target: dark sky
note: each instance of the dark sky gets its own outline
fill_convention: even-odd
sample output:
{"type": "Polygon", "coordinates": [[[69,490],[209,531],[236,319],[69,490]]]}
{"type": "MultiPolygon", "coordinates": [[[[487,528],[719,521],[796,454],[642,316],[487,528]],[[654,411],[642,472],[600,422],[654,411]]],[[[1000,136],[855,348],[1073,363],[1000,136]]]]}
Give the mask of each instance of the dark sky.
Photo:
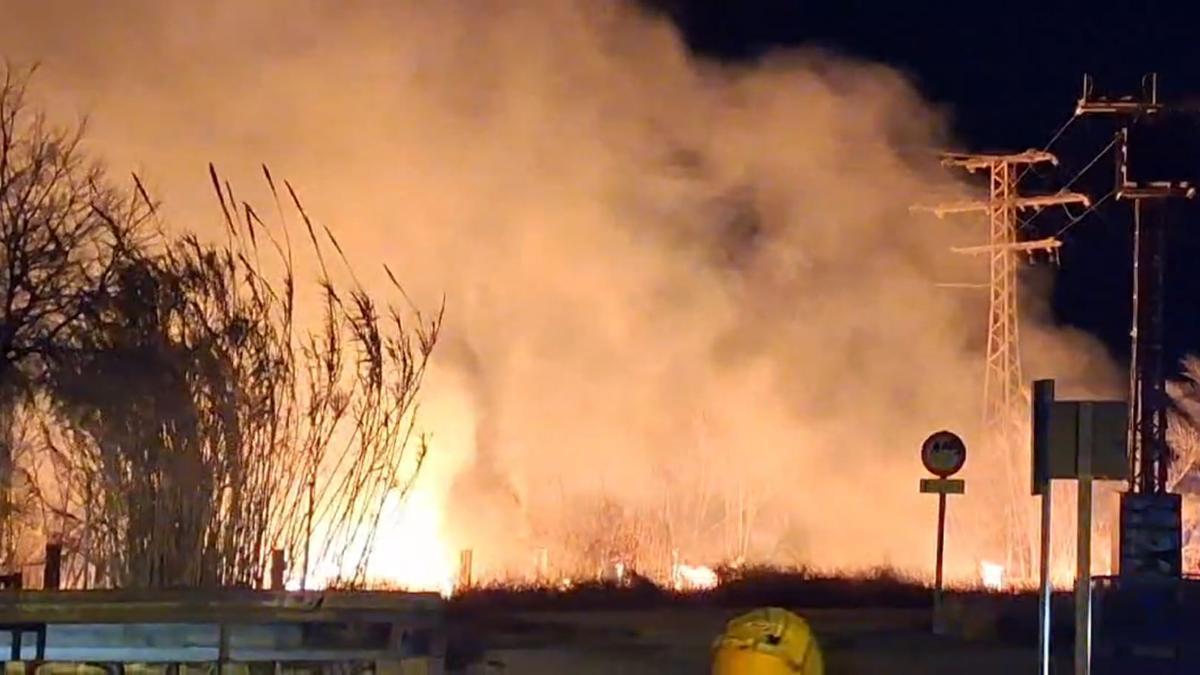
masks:
{"type": "MultiPolygon", "coordinates": [[[[776,47],[818,46],[848,55],[886,63],[904,72],[930,100],[949,110],[958,141],[971,150],[1015,150],[1044,146],[1073,112],[1085,72],[1094,75],[1097,90],[1114,94],[1137,93],[1144,72],[1159,72],[1159,100],[1193,108],[1196,112],[1181,111],[1153,130],[1147,144],[1172,146],[1172,167],[1186,167],[1174,178],[1200,180],[1200,19],[1200,3],[1111,2],[1070,3],[1088,10],[1070,9],[1053,2],[1026,3],[1014,2],[899,3],[870,0],[806,3],[799,0],[650,0],[650,4],[674,17],[695,52],[725,61],[751,60],[776,47]]],[[[1120,359],[1127,358],[1130,308],[1130,208],[1112,199],[1066,231],[1053,299],[1057,319],[1098,335],[1120,359]]],[[[1166,319],[1168,369],[1183,355],[1200,351],[1200,206],[1176,206],[1169,241],[1166,319]]],[[[1056,189],[1079,173],[1111,139],[1116,127],[1111,119],[1081,118],[1072,123],[1051,148],[1061,159],[1061,167],[1027,182],[1026,190],[1056,189]]],[[[1113,188],[1113,162],[1110,155],[1097,163],[1071,187],[1101,198],[1113,188]]],[[[1070,219],[1058,210],[1036,218],[1037,235],[1053,235],[1070,219]]]]}

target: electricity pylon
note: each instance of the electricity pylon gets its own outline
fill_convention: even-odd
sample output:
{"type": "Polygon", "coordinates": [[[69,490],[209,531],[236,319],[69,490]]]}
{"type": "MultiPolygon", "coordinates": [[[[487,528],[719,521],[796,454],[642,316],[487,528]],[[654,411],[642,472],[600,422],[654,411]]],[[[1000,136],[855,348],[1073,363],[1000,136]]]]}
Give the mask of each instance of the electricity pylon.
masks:
{"type": "Polygon", "coordinates": [[[942,160],[944,166],[965,169],[971,173],[987,170],[990,188],[989,199],[941,204],[928,209],[940,217],[946,214],[984,212],[988,215],[989,239],[986,244],[950,249],[961,254],[988,256],[990,273],[988,334],[985,363],[982,419],[986,445],[994,458],[1000,459],[1006,471],[1009,515],[1005,546],[1010,569],[1014,562],[1032,574],[1032,540],[1021,521],[1019,503],[1027,473],[1021,469],[1028,445],[1029,395],[1022,376],[1019,343],[1018,306],[1018,255],[1056,251],[1062,244],[1057,238],[1020,241],[1018,211],[1038,210],[1047,206],[1090,203],[1086,195],[1070,192],[1022,197],[1018,189],[1018,179],[1023,168],[1040,163],[1058,163],[1050,152],[1030,150],[1012,154],[944,154],[942,160]],[[1010,557],[1027,546],[1017,544],[1024,538],[1029,545],[1029,555],[1015,560],[1010,557]]]}
{"type": "Polygon", "coordinates": [[[1164,277],[1166,248],[1167,202],[1176,199],[1191,199],[1197,192],[1189,183],[1168,181],[1142,182],[1130,180],[1128,168],[1129,126],[1161,113],[1165,107],[1157,100],[1157,75],[1149,74],[1143,81],[1144,90],[1140,97],[1126,96],[1116,100],[1093,96],[1091,78],[1085,76],[1083,93],[1077,104],[1076,115],[1108,115],[1122,120],[1117,139],[1115,195],[1117,199],[1132,202],[1134,241],[1128,448],[1131,462],[1130,485],[1132,493],[1161,494],[1169,491],[1168,479],[1172,454],[1166,442],[1168,398],[1165,388],[1165,373],[1163,361],[1163,342],[1164,277]]]}

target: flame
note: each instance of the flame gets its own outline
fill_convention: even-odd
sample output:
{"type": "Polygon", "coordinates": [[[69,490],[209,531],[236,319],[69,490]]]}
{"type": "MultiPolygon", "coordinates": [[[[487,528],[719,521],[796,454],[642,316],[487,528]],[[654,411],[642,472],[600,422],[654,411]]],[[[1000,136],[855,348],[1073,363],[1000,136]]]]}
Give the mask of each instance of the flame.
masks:
{"type": "MultiPolygon", "coordinates": [[[[326,588],[342,579],[353,577],[357,565],[367,553],[366,542],[371,545],[365,577],[366,586],[440,593],[447,598],[454,593],[459,573],[459,552],[454,545],[445,516],[451,505],[450,489],[455,475],[473,454],[474,422],[471,400],[466,390],[454,379],[431,377],[430,386],[422,390],[421,431],[430,434],[422,441],[428,444],[428,452],[422,456],[421,465],[408,464],[400,468],[400,475],[416,477],[408,490],[395,489],[387,494],[376,519],[373,515],[361,517],[357,530],[348,536],[349,542],[328,542],[328,523],[316,522],[313,534],[314,550],[345,549],[339,557],[341,567],[332,561],[316,560],[309,566],[306,587],[315,590],[326,588]]],[[[290,590],[299,590],[301,583],[300,572],[296,570],[284,586],[290,590]]],[[[416,455],[409,453],[409,462],[416,455]]]]}
{"type": "Polygon", "coordinates": [[[982,561],[980,567],[980,574],[982,583],[984,587],[990,590],[1000,590],[1004,584],[1004,567],[999,564],[986,561],[982,561]]]}
{"type": "MultiPolygon", "coordinates": [[[[367,573],[368,584],[414,591],[437,592],[448,598],[453,592],[456,571],[450,549],[443,536],[442,507],[434,493],[417,489],[405,497],[395,492],[386,498],[379,520],[367,573]]],[[[320,590],[351,574],[354,555],[343,570],[328,560],[315,564],[308,574],[307,589],[320,590]]],[[[301,590],[301,578],[294,576],[285,583],[286,590],[301,590]]]]}
{"type": "Polygon", "coordinates": [[[678,591],[689,590],[706,590],[714,588],[718,585],[719,581],[717,574],[713,569],[703,566],[693,566],[685,564],[675,564],[673,570],[674,589],[678,591]]]}
{"type": "Polygon", "coordinates": [[[402,499],[397,495],[386,502],[379,522],[374,549],[368,571],[368,579],[414,591],[436,591],[447,597],[453,593],[457,571],[452,550],[443,536],[443,514],[442,505],[435,494],[418,488],[402,499]]]}
{"type": "Polygon", "coordinates": [[[426,441],[429,447],[412,488],[408,493],[393,492],[385,503],[376,530],[374,547],[367,573],[368,581],[413,591],[436,591],[447,597],[453,594],[458,583],[460,559],[445,517],[452,504],[450,489],[455,475],[473,456],[475,427],[474,408],[468,389],[451,374],[434,367],[422,392],[421,423],[429,435],[426,441]]]}

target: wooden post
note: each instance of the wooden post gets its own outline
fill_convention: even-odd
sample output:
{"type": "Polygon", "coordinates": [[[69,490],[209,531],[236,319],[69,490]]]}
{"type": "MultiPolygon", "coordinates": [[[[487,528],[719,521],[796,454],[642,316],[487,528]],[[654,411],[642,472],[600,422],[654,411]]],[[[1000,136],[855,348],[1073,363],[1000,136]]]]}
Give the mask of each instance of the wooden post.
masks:
{"type": "Polygon", "coordinates": [[[43,573],[43,590],[58,590],[61,585],[62,543],[52,542],[46,544],[45,551],[45,561],[43,573]]]}
{"type": "Polygon", "coordinates": [[[286,563],[283,550],[279,549],[273,549],[271,553],[270,582],[270,586],[272,590],[284,590],[284,579],[286,568],[286,563]]]}
{"type": "Polygon", "coordinates": [[[471,587],[472,581],[472,563],[473,553],[471,549],[463,549],[460,553],[460,562],[458,578],[458,588],[463,589],[467,589],[471,587]]]}

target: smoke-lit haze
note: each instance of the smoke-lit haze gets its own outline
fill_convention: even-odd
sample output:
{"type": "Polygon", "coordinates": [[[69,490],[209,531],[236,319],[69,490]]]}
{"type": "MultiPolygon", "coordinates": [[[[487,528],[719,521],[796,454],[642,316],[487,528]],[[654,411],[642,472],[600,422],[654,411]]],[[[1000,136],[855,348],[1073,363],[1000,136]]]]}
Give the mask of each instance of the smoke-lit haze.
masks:
{"type": "MultiPolygon", "coordinates": [[[[946,246],[981,239],[985,229],[969,217],[945,222],[909,213],[910,204],[964,192],[936,162],[944,120],[892,69],[809,51],[780,54],[754,66],[720,66],[689,55],[671,24],[620,2],[554,0],[165,2],[0,0],[0,52],[13,59],[42,61],[36,94],[57,115],[89,114],[92,145],[120,176],[136,169],[164,201],[171,225],[216,233],[218,212],[205,173],[212,160],[244,197],[265,203],[257,167],[263,162],[296,185],[311,214],[337,232],[363,282],[377,287],[386,262],[426,308],[446,298],[447,326],[428,385],[423,423],[435,436],[421,500],[445,510],[441,533],[449,550],[472,546],[478,563],[492,570],[527,567],[540,546],[562,557],[605,497],[630,512],[665,517],[681,556],[710,563],[740,552],[737,524],[750,523],[750,558],[828,566],[889,564],[925,572],[932,557],[933,498],[917,494],[919,441],[937,427],[961,428],[970,444],[980,406],[985,294],[937,287],[936,282],[981,281],[985,260],[955,257],[946,246]]],[[[1105,364],[1097,348],[1026,324],[1028,373],[1102,384],[1105,364]]],[[[983,550],[966,546],[968,528],[958,528],[957,567],[970,574],[983,550]]],[[[987,482],[988,460],[978,453],[967,466],[968,491],[987,482]]],[[[393,542],[384,553],[400,556],[405,542],[393,542]]]]}

